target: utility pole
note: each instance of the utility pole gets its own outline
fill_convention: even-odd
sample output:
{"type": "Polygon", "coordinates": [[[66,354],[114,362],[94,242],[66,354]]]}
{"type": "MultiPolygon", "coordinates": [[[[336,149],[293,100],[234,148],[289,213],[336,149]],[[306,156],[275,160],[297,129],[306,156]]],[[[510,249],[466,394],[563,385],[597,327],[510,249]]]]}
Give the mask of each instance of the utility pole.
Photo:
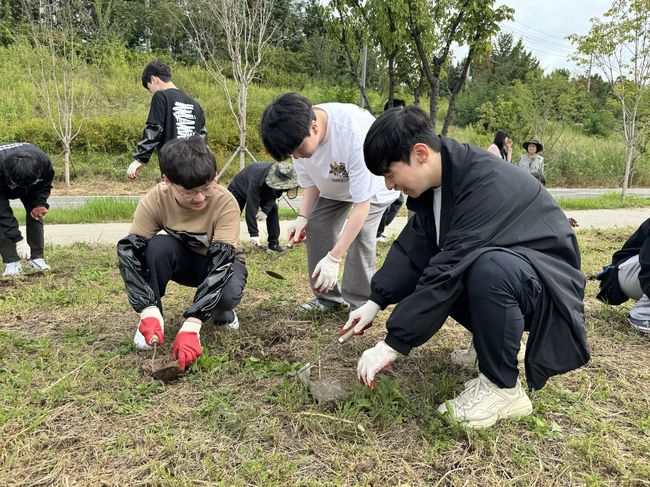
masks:
{"type": "Polygon", "coordinates": [[[588,94],[590,92],[591,74],[593,58],[593,53],[590,57],[589,67],[588,69],[587,78],[588,78],[587,82],[587,86],[586,90],[588,94]]]}

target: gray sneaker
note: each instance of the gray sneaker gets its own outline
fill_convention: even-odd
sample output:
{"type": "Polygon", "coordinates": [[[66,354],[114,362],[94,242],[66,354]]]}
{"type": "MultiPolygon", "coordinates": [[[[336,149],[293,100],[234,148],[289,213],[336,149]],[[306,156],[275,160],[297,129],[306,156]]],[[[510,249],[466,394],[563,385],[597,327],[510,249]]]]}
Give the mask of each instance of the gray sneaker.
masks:
{"type": "Polygon", "coordinates": [[[16,261],[16,262],[7,263],[4,271],[2,275],[4,277],[14,277],[20,275],[22,272],[22,266],[20,261],[16,261]]]}
{"type": "Polygon", "coordinates": [[[336,312],[345,309],[347,309],[347,305],[332,302],[331,304],[321,301],[315,298],[308,302],[303,304],[296,308],[296,312],[301,313],[319,313],[336,312]]]}
{"type": "Polygon", "coordinates": [[[45,262],[43,258],[37,258],[28,261],[27,266],[29,269],[41,272],[48,270],[50,270],[50,266],[45,262]]]}
{"type": "Polygon", "coordinates": [[[641,333],[650,334],[650,320],[645,320],[634,318],[628,314],[627,317],[627,322],[634,328],[641,333]]]}

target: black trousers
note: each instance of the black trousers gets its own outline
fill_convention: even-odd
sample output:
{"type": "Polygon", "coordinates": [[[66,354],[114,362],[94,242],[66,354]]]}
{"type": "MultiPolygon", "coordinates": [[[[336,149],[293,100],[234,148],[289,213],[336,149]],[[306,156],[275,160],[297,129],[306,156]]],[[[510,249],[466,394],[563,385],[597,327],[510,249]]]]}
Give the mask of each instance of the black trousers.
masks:
{"type": "Polygon", "coordinates": [[[404,195],[400,194],[399,198],[389,205],[382,216],[379,225],[377,232],[377,238],[381,237],[386,226],[390,224],[394,219],[404,202],[404,195]]]}
{"type": "MultiPolygon", "coordinates": [[[[172,281],[185,286],[196,287],[205,279],[208,258],[191,250],[176,239],[168,235],[155,235],[147,244],[145,252],[145,258],[149,271],[147,277],[148,283],[156,296],[158,306],[162,310],[161,298],[165,295],[167,284],[172,281]]],[[[240,302],[247,279],[247,269],[244,263],[235,260],[233,264],[233,274],[224,288],[215,312],[213,315],[216,322],[227,322],[232,321],[232,311],[240,302]]]]}
{"type": "Polygon", "coordinates": [[[491,251],[483,254],[475,261],[465,274],[465,291],[452,307],[450,315],[472,333],[477,354],[480,371],[494,383],[503,388],[511,388],[515,386],[518,377],[517,356],[523,331],[530,329],[530,324],[543,298],[544,289],[537,274],[527,261],[511,253],[499,251],[491,251]]]}
{"type": "MultiPolygon", "coordinates": [[[[266,215],[266,224],[268,236],[268,246],[279,244],[280,230],[279,209],[278,211],[277,203],[272,206],[270,210],[266,215]]],[[[240,214],[244,209],[246,204],[246,200],[237,196],[237,195],[233,193],[240,207],[240,214]]]]}
{"type": "MultiPolygon", "coordinates": [[[[31,213],[33,206],[24,199],[20,198],[26,212],[26,238],[31,250],[31,259],[44,258],[44,226],[43,222],[32,218],[31,213]]],[[[4,233],[0,233],[0,254],[4,263],[9,263],[16,262],[20,260],[15,248],[15,243],[8,239],[4,233]]]]}

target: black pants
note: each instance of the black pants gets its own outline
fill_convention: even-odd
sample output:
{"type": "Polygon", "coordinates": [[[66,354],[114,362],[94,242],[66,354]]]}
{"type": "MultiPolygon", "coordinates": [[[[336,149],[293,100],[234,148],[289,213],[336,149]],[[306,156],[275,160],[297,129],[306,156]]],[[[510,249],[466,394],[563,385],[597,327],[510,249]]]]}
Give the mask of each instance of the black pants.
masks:
{"type": "MultiPolygon", "coordinates": [[[[272,206],[270,210],[266,215],[266,224],[268,236],[268,246],[277,245],[279,244],[280,228],[279,212],[277,203],[272,206]]],[[[238,202],[241,213],[244,209],[247,201],[233,193],[238,202]]]]}
{"type": "Polygon", "coordinates": [[[382,216],[379,225],[377,232],[377,239],[382,235],[385,228],[388,225],[392,222],[399,211],[404,202],[404,195],[400,194],[399,198],[389,205],[382,216]]]}
{"type": "MultiPolygon", "coordinates": [[[[32,205],[28,203],[25,199],[21,198],[24,207],[26,212],[26,236],[27,242],[31,250],[31,259],[44,258],[44,226],[43,221],[35,220],[31,215],[32,205]]],[[[20,260],[15,248],[15,243],[7,238],[4,233],[0,233],[0,254],[4,263],[9,263],[16,262],[20,260]]]]}
{"type": "Polygon", "coordinates": [[[530,329],[530,324],[543,298],[543,286],[533,268],[523,259],[508,252],[490,251],[481,255],[465,273],[465,291],[452,307],[450,315],[473,334],[480,371],[494,383],[503,388],[511,388],[515,386],[518,377],[517,354],[523,332],[530,329]]]}
{"type": "MultiPolygon", "coordinates": [[[[161,299],[165,294],[168,282],[173,281],[184,286],[197,287],[204,280],[208,258],[191,250],[176,239],[168,235],[156,235],[148,242],[145,252],[145,259],[149,270],[147,281],[157,298],[158,307],[162,310],[161,299]]],[[[225,286],[214,314],[215,322],[227,322],[232,321],[232,311],[239,303],[242,297],[248,274],[245,264],[235,259],[233,266],[233,274],[225,286]]]]}

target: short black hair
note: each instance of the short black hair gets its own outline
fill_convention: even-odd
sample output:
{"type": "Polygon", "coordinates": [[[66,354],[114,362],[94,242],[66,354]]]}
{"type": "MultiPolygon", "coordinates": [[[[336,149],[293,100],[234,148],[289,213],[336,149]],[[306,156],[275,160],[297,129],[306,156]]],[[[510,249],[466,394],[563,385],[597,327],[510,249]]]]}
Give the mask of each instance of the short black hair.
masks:
{"type": "Polygon", "coordinates": [[[205,185],[216,177],[216,159],[201,136],[196,135],[188,138],[177,138],[165,144],[159,152],[159,162],[161,173],[171,182],[189,190],[205,185]]]}
{"type": "Polygon", "coordinates": [[[4,164],[5,170],[5,174],[13,183],[19,187],[27,188],[33,184],[41,175],[42,165],[40,161],[30,153],[23,151],[17,151],[7,156],[4,164]]]}
{"type": "Polygon", "coordinates": [[[386,101],[383,108],[384,112],[391,108],[395,108],[404,107],[406,106],[406,102],[404,100],[397,98],[393,98],[393,102],[392,107],[389,107],[389,101],[386,101]]]}
{"type": "Polygon", "coordinates": [[[427,113],[417,106],[411,106],[404,108],[396,108],[390,109],[383,114],[371,125],[364,142],[364,156],[366,165],[371,173],[382,176],[389,172],[389,165],[394,162],[403,162],[409,165],[411,152],[415,143],[424,143],[436,152],[440,152],[441,143],[439,137],[435,134],[433,125],[427,113]]]}
{"type": "Polygon", "coordinates": [[[143,88],[147,89],[147,84],[151,81],[151,77],[155,76],[159,77],[162,81],[167,82],[171,81],[172,77],[171,69],[168,65],[163,62],[158,60],[155,60],[148,63],[145,67],[141,79],[143,88]]]}
{"type": "Polygon", "coordinates": [[[275,99],[264,111],[260,125],[260,132],[265,148],[275,160],[280,161],[286,160],[302,143],[305,138],[309,136],[312,122],[316,118],[311,104],[308,99],[296,93],[287,93],[275,99]]]}

